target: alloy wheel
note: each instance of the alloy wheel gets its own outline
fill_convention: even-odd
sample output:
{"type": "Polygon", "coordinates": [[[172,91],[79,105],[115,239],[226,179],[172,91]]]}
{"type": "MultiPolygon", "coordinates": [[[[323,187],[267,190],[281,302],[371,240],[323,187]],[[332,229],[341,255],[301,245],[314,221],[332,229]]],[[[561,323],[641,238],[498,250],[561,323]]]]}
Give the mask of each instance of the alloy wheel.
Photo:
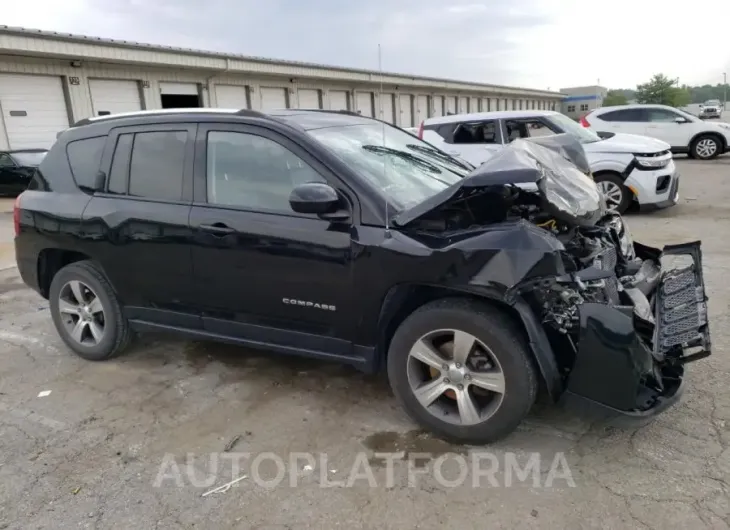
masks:
{"type": "Polygon", "coordinates": [[[410,350],[408,360],[408,379],[412,393],[425,409],[440,420],[459,425],[473,425],[483,422],[492,416],[500,407],[505,393],[505,378],[499,362],[487,346],[473,335],[459,330],[445,329],[432,332],[421,337],[410,350]]]}
{"type": "Polygon", "coordinates": [[[716,140],[709,138],[704,138],[699,141],[696,146],[695,151],[698,157],[703,158],[703,159],[712,157],[716,153],[718,148],[716,140]]]}
{"type": "Polygon", "coordinates": [[[85,346],[95,346],[103,339],[105,328],[105,314],[101,300],[93,290],[86,284],[78,280],[72,280],[63,285],[59,293],[58,307],[63,324],[71,338],[79,344],[85,346]]]}
{"type": "Polygon", "coordinates": [[[606,199],[606,205],[609,210],[616,210],[622,202],[623,198],[623,192],[619,185],[611,181],[602,181],[597,184],[606,199]]]}

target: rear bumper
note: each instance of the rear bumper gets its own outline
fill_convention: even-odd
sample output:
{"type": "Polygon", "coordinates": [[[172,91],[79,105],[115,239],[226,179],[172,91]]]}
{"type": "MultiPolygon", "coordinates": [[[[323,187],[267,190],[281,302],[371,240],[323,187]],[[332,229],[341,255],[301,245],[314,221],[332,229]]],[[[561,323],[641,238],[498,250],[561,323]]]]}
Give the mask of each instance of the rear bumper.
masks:
{"type": "Polygon", "coordinates": [[[40,284],[38,274],[38,258],[37,254],[28,251],[23,243],[16,237],[14,241],[16,262],[19,273],[24,283],[31,288],[40,293],[40,284]]]}
{"type": "Polygon", "coordinates": [[[656,299],[653,330],[635,314],[632,306],[613,306],[595,303],[587,303],[580,306],[580,332],[575,363],[568,379],[566,392],[561,397],[561,403],[613,424],[638,426],[648,422],[678,402],[684,390],[684,368],[686,364],[711,355],[711,345],[699,241],[685,244],[665,247],[663,251],[636,244],[637,252],[642,258],[658,260],[660,256],[683,255],[692,257],[692,265],[662,272],[659,284],[654,292],[656,299]]]}

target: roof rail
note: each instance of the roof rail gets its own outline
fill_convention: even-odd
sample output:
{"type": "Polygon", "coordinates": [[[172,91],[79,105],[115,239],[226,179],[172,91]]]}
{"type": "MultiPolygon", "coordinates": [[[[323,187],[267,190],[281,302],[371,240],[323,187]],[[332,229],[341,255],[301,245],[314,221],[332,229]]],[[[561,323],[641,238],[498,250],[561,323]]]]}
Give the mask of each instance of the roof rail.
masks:
{"type": "Polygon", "coordinates": [[[238,116],[243,116],[263,118],[271,118],[268,115],[258,111],[247,109],[241,109],[234,113],[238,116]]]}
{"type": "Polygon", "coordinates": [[[98,122],[106,121],[124,118],[128,118],[148,116],[160,116],[191,113],[203,113],[220,114],[232,116],[245,116],[261,118],[269,118],[271,117],[261,112],[247,109],[226,109],[203,107],[197,108],[154,109],[118,113],[84,118],[74,123],[71,127],[79,127],[98,122]]]}

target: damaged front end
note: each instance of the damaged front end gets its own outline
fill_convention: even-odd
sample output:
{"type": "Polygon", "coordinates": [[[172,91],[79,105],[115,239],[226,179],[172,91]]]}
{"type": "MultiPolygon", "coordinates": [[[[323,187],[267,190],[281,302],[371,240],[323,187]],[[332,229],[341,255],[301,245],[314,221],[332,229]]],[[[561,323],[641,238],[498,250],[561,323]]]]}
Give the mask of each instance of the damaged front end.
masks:
{"type": "MultiPolygon", "coordinates": [[[[469,279],[470,288],[489,287],[520,313],[551,397],[592,407],[612,416],[640,424],[678,401],[683,388],[684,364],[710,355],[707,303],[699,242],[667,246],[662,250],[634,242],[620,214],[608,211],[592,177],[582,146],[569,135],[558,135],[527,141],[514,141],[464,179],[394,218],[394,226],[409,228],[418,237],[434,234],[445,248],[460,248],[469,255],[478,248],[486,261],[469,279]]],[[[448,277],[459,277],[450,269],[448,277]]]]}
{"type": "Polygon", "coordinates": [[[651,418],[676,402],[682,393],[684,364],[710,355],[710,343],[706,298],[699,242],[668,246],[661,250],[632,242],[626,226],[617,214],[609,214],[592,228],[577,229],[565,243],[565,261],[572,270],[568,274],[520,288],[532,301],[548,331],[565,378],[564,401],[598,410],[605,414],[635,423],[640,423],[651,418]]]}

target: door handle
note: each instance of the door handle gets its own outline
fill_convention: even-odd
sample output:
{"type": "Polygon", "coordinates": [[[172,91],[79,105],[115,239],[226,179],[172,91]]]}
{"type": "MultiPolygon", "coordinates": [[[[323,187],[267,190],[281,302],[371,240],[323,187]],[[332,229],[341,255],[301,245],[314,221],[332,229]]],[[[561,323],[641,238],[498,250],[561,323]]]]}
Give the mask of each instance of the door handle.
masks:
{"type": "Polygon", "coordinates": [[[199,226],[200,229],[218,235],[224,235],[234,233],[236,230],[232,228],[221,222],[210,224],[204,224],[199,226]]]}

